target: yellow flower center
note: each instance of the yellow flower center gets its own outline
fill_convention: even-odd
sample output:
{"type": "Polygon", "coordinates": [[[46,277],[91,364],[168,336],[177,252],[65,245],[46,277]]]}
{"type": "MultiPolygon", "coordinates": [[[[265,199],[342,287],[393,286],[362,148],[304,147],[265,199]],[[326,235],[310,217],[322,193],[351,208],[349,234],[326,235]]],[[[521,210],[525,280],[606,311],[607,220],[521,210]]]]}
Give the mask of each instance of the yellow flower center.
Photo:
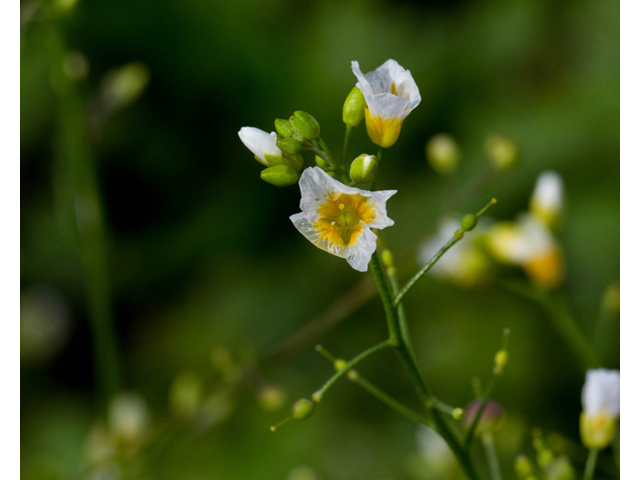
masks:
{"type": "Polygon", "coordinates": [[[368,202],[367,198],[359,194],[348,194],[342,193],[337,196],[329,199],[324,203],[320,205],[317,212],[320,216],[319,220],[315,223],[314,229],[318,231],[320,235],[317,242],[319,242],[326,238],[332,244],[345,247],[351,245],[356,242],[359,235],[365,226],[376,218],[374,209],[368,202]]]}

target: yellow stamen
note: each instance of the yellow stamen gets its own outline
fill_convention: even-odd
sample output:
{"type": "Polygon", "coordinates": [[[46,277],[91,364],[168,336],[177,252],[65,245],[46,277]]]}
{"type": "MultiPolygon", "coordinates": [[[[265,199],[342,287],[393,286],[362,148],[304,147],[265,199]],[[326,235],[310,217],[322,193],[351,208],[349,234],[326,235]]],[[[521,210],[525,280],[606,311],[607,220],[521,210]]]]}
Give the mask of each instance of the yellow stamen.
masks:
{"type": "Polygon", "coordinates": [[[346,247],[356,242],[359,235],[367,225],[375,219],[375,212],[372,206],[368,202],[367,198],[359,194],[346,194],[342,193],[336,198],[329,199],[318,208],[319,219],[315,224],[315,228],[320,234],[318,242],[326,239],[332,244],[336,246],[346,247]]]}

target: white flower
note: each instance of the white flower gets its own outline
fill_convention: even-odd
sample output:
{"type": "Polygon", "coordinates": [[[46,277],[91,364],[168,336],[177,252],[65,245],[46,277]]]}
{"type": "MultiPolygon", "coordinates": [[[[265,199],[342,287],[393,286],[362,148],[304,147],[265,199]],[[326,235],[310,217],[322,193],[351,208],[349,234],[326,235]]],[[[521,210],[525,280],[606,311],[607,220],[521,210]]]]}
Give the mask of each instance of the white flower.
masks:
{"type": "Polygon", "coordinates": [[[556,171],[545,171],[538,176],[530,202],[530,208],[531,212],[546,223],[552,228],[556,225],[563,210],[564,198],[564,183],[562,178],[556,171]]]}
{"type": "MultiPolygon", "coordinates": [[[[474,230],[466,234],[464,239],[449,249],[434,265],[430,271],[433,276],[451,280],[462,285],[471,285],[480,282],[487,275],[488,264],[486,255],[476,241],[486,228],[487,220],[481,223],[474,230]]],[[[418,260],[421,265],[425,265],[453,236],[456,230],[460,229],[460,221],[452,218],[447,218],[441,222],[437,233],[424,242],[418,252],[418,260]]]]}
{"type": "Polygon", "coordinates": [[[617,420],[620,414],[620,372],[616,370],[597,369],[587,371],[586,380],[582,392],[582,399],[583,411],[580,417],[580,432],[583,444],[588,448],[602,449],[607,447],[611,442],[615,434],[617,420]]]}
{"type": "Polygon", "coordinates": [[[409,114],[421,101],[419,90],[409,70],[406,70],[393,59],[389,59],[382,65],[375,70],[366,74],[361,73],[358,61],[352,61],[352,70],[358,80],[357,87],[362,91],[367,105],[365,112],[367,131],[372,141],[376,144],[386,148],[394,144],[398,138],[403,121],[409,114]]]}
{"type": "Polygon", "coordinates": [[[608,416],[616,418],[620,415],[620,373],[618,370],[596,369],[587,371],[586,380],[582,392],[582,401],[583,409],[588,415],[595,416],[603,413],[608,416]]]}
{"type": "Polygon", "coordinates": [[[142,396],[136,393],[121,393],[113,398],[109,406],[108,417],[110,429],[114,433],[116,437],[128,442],[134,442],[140,440],[148,429],[150,420],[147,406],[142,396]]]}
{"type": "Polygon", "coordinates": [[[559,285],[564,277],[564,263],[561,247],[551,231],[545,223],[530,213],[523,213],[517,219],[515,223],[502,222],[493,227],[489,233],[489,245],[494,255],[503,262],[522,266],[533,282],[549,288],[553,288],[559,285]]]}
{"type": "Polygon", "coordinates": [[[331,177],[319,167],[305,169],[299,181],[301,193],[300,209],[303,211],[290,217],[296,228],[310,241],[319,248],[344,259],[355,269],[362,272],[367,271],[369,261],[376,248],[376,236],[371,228],[382,229],[395,224],[386,215],[386,201],[397,191],[393,190],[372,192],[346,186],[331,177]]]}
{"type": "Polygon", "coordinates": [[[277,134],[274,132],[269,133],[254,127],[242,127],[238,133],[238,135],[246,147],[255,155],[258,160],[266,166],[271,166],[272,163],[269,161],[269,157],[282,157],[282,152],[276,144],[277,138],[277,134]]]}

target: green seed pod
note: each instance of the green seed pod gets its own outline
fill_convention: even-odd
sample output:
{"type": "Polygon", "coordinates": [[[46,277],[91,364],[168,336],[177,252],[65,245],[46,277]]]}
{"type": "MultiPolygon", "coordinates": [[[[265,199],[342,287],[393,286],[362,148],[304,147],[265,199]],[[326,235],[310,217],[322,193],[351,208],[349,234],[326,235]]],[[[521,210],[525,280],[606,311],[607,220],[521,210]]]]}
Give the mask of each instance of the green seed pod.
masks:
{"type": "Polygon", "coordinates": [[[461,222],[461,226],[463,230],[463,231],[467,232],[472,230],[476,227],[477,223],[477,219],[476,215],[472,214],[467,214],[462,218],[461,222]]]}
{"type": "Polygon", "coordinates": [[[457,167],[460,154],[458,146],[454,138],[450,135],[442,133],[434,136],[429,140],[426,146],[426,155],[428,162],[435,171],[443,176],[453,172],[457,167]]]}
{"type": "Polygon", "coordinates": [[[344,102],[342,115],[344,123],[352,127],[356,127],[364,120],[366,102],[361,90],[355,85],[344,102]]]}
{"type": "Polygon", "coordinates": [[[276,144],[284,154],[289,155],[295,155],[299,153],[302,148],[302,144],[298,141],[292,138],[278,138],[276,144]]]}
{"type": "Polygon", "coordinates": [[[276,186],[284,187],[296,184],[299,178],[298,172],[292,167],[287,165],[276,165],[278,166],[269,167],[265,169],[260,173],[260,177],[266,182],[276,186]]]}
{"type": "Polygon", "coordinates": [[[284,138],[288,138],[292,136],[295,132],[295,131],[289,120],[283,119],[276,119],[274,123],[275,123],[275,130],[280,136],[284,138]]]}
{"type": "Polygon", "coordinates": [[[308,140],[315,140],[320,134],[320,125],[314,117],[308,113],[303,111],[295,111],[290,120],[293,127],[308,140]]]}
{"type": "Polygon", "coordinates": [[[292,417],[297,420],[305,420],[309,418],[313,413],[315,409],[315,403],[309,400],[302,398],[295,403],[292,408],[292,417]]]}
{"type": "Polygon", "coordinates": [[[350,168],[350,178],[356,183],[360,184],[372,182],[376,178],[378,171],[378,163],[375,155],[362,154],[353,161],[350,168]]]}

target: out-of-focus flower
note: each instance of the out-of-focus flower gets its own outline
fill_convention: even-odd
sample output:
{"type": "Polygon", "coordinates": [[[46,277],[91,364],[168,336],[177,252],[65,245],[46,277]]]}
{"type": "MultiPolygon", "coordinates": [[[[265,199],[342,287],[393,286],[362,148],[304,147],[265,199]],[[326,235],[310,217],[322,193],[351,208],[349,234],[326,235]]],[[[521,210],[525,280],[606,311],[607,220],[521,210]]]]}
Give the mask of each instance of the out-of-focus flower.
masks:
{"type": "Polygon", "coordinates": [[[277,134],[274,132],[269,133],[254,127],[243,127],[238,131],[238,136],[244,144],[255,156],[258,161],[267,167],[282,164],[282,152],[277,145],[277,134]]]}
{"type": "Polygon", "coordinates": [[[519,158],[519,150],[517,145],[512,139],[502,134],[492,134],[486,139],[485,146],[486,153],[492,166],[497,170],[501,172],[508,170],[516,164],[519,158]]]}
{"type": "Polygon", "coordinates": [[[274,410],[280,408],[283,404],[286,398],[286,395],[282,388],[275,385],[264,385],[258,393],[258,399],[260,404],[264,409],[269,410],[274,410]]]}
{"type": "MultiPolygon", "coordinates": [[[[504,416],[504,409],[499,403],[493,400],[489,399],[486,404],[476,428],[475,433],[479,435],[493,431],[499,426],[504,416]]],[[[470,428],[481,407],[482,400],[478,398],[469,403],[465,408],[465,414],[463,420],[463,422],[467,428],[470,428]]]]}
{"type": "Polygon", "coordinates": [[[169,399],[171,408],[176,415],[186,417],[191,416],[199,406],[202,399],[202,393],[203,387],[202,380],[196,372],[190,371],[183,371],[176,376],[173,381],[171,386],[169,399]]]}
{"type": "Polygon", "coordinates": [[[575,471],[569,459],[564,455],[563,455],[556,458],[544,467],[546,479],[549,480],[575,480],[575,471]]]}
{"type": "Polygon", "coordinates": [[[451,468],[455,466],[456,462],[455,458],[449,447],[443,439],[433,430],[424,426],[419,426],[416,435],[416,439],[420,455],[428,467],[430,474],[439,476],[443,476],[448,473],[451,468]]]}
{"type": "Polygon", "coordinates": [[[356,85],[361,91],[366,101],[365,116],[367,131],[373,143],[384,148],[392,146],[397,140],[404,120],[409,114],[421,101],[419,90],[410,72],[402,67],[394,59],[390,59],[373,71],[363,75],[357,61],[352,61],[352,70],[358,80],[356,85]]]}
{"type": "Polygon", "coordinates": [[[427,143],[426,148],[426,156],[429,164],[436,172],[442,175],[446,175],[454,171],[458,165],[459,155],[459,148],[454,138],[450,134],[441,133],[433,136],[427,143]]]}
{"type": "Polygon", "coordinates": [[[564,183],[562,178],[556,171],[545,171],[538,176],[530,202],[530,211],[550,228],[553,229],[557,228],[560,222],[563,211],[564,203],[564,183]]]}
{"type": "MultiPolygon", "coordinates": [[[[488,278],[491,267],[491,262],[481,244],[486,230],[486,222],[481,221],[479,225],[471,232],[467,233],[464,239],[452,247],[435,263],[430,272],[434,276],[465,286],[477,285],[488,278]]],[[[418,260],[421,265],[426,264],[453,236],[460,227],[460,221],[449,218],[442,221],[436,234],[426,240],[418,250],[418,260]]]]}
{"type": "Polygon", "coordinates": [[[116,395],[111,402],[109,407],[108,414],[109,428],[112,434],[118,439],[126,443],[132,444],[140,441],[146,435],[150,421],[150,417],[147,405],[142,396],[136,393],[128,392],[116,395]]]}
{"type": "Polygon", "coordinates": [[[107,462],[115,455],[117,447],[113,437],[109,433],[106,427],[101,423],[96,423],[90,432],[86,440],[85,449],[88,459],[91,464],[98,464],[107,462]]]}
{"type": "Polygon", "coordinates": [[[355,269],[362,272],[367,271],[369,261],[376,248],[376,237],[371,228],[382,229],[395,223],[386,214],[386,202],[397,191],[393,190],[373,192],[346,186],[331,177],[319,167],[305,169],[299,182],[302,197],[300,203],[301,212],[290,217],[296,228],[310,241],[319,248],[344,259],[355,269]]]}
{"type": "Polygon", "coordinates": [[[602,449],[607,447],[611,442],[616,430],[616,424],[620,414],[620,374],[619,370],[596,369],[587,371],[585,383],[582,392],[582,403],[583,409],[580,419],[580,431],[583,444],[587,447],[602,449]]]}
{"type": "Polygon", "coordinates": [[[35,364],[42,364],[50,360],[58,354],[65,346],[69,336],[71,324],[69,307],[60,293],[55,290],[45,287],[31,287],[21,292],[20,305],[20,356],[23,361],[35,364]]]}
{"type": "Polygon", "coordinates": [[[199,430],[203,432],[226,421],[233,411],[235,405],[229,391],[226,389],[222,388],[208,396],[203,402],[196,415],[196,420],[199,430]]]}
{"type": "Polygon", "coordinates": [[[515,223],[509,222],[500,222],[491,228],[488,235],[490,250],[498,260],[510,264],[522,266],[528,276],[534,283],[549,289],[559,286],[564,279],[564,261],[561,247],[545,223],[529,213],[519,215],[515,223]]]}
{"type": "Polygon", "coordinates": [[[602,300],[602,306],[606,312],[612,315],[616,315],[620,313],[620,285],[618,281],[608,286],[603,295],[602,300]]]}

